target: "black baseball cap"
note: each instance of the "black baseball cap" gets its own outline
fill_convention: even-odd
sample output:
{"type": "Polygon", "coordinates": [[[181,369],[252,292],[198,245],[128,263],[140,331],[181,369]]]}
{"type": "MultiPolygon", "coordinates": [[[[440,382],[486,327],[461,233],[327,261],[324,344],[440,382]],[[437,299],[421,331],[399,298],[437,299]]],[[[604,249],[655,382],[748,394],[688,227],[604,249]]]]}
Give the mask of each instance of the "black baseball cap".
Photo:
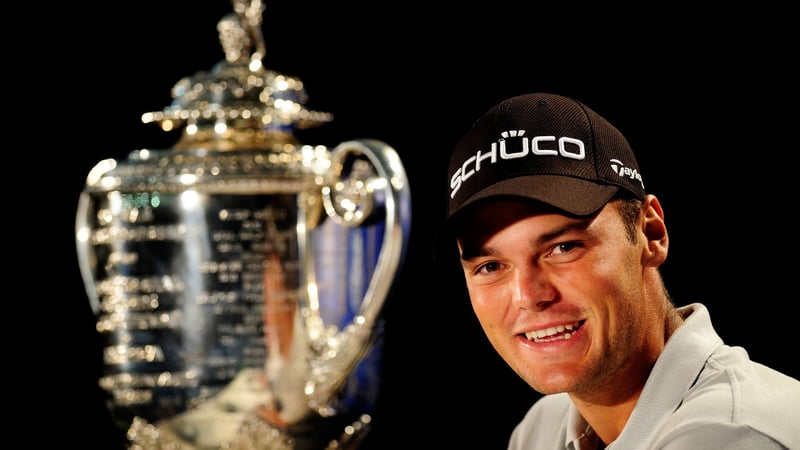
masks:
{"type": "Polygon", "coordinates": [[[548,93],[532,93],[506,99],[493,107],[477,121],[458,143],[451,157],[448,172],[448,223],[466,207],[480,200],[498,196],[515,196],[537,200],[575,216],[587,216],[596,212],[622,189],[636,198],[643,199],[645,191],[637,160],[628,142],[621,132],[593,110],[575,99],[548,93]]]}

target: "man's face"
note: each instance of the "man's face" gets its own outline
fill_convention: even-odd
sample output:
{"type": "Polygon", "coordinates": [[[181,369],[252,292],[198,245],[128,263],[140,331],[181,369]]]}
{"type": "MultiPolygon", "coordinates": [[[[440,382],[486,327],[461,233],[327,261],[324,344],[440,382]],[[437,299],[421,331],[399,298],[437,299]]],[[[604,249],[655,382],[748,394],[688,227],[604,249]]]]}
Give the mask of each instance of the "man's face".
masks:
{"type": "Polygon", "coordinates": [[[493,346],[504,359],[528,384],[541,393],[570,392],[591,392],[601,387],[607,387],[613,375],[623,376],[629,365],[638,366],[641,362],[630,356],[644,351],[646,333],[656,314],[643,294],[646,238],[640,221],[637,227],[637,243],[631,242],[622,219],[613,204],[608,204],[593,216],[582,218],[565,216],[530,201],[502,199],[476,205],[465,219],[458,235],[459,251],[472,306],[482,327],[493,346]]]}

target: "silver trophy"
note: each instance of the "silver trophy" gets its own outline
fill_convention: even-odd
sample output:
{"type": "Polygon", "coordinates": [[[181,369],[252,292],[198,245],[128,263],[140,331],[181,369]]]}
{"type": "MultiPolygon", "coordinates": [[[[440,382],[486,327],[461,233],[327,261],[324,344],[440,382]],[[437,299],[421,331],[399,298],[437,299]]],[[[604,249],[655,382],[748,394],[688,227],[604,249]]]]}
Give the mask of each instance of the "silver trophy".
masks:
{"type": "Polygon", "coordinates": [[[301,81],[263,68],[262,2],[233,0],[233,12],[220,19],[218,31],[226,58],[211,69],[181,80],[173,87],[173,103],[162,111],[144,114],[143,122],[159,124],[165,131],[184,127],[174,149],[132,151],[126,160],[103,159],[89,172],[77,209],[76,236],[79,264],[103,344],[104,372],[99,383],[108,394],[110,412],[134,449],[337,449],[358,447],[368,431],[380,381],[381,313],[406,253],[410,221],[410,193],[403,166],[395,150],[381,141],[366,139],[343,142],[333,148],[300,144],[293,131],[330,122],[332,115],[305,109],[306,94],[301,81]]]}

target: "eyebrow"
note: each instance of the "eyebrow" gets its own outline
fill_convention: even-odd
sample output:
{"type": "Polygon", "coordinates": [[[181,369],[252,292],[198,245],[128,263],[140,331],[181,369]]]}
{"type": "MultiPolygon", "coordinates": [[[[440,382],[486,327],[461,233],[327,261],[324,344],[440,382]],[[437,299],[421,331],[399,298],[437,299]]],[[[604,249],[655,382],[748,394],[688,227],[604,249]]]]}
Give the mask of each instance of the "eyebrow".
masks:
{"type": "MultiPolygon", "coordinates": [[[[584,218],[577,220],[573,220],[564,224],[537,237],[533,241],[533,246],[538,246],[551,241],[567,233],[578,230],[583,231],[589,227],[592,218],[584,218]]],[[[479,245],[464,245],[463,240],[461,244],[462,249],[460,259],[463,261],[482,256],[488,256],[494,253],[491,246],[479,245]]]]}

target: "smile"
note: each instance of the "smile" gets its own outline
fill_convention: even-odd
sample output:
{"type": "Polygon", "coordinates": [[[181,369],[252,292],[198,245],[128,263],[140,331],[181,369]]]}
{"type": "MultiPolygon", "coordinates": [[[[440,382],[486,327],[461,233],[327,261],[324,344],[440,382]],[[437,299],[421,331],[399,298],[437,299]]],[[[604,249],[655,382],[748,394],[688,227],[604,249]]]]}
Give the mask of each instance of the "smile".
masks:
{"type": "Polygon", "coordinates": [[[560,325],[539,330],[530,331],[525,333],[526,338],[536,343],[543,342],[551,342],[557,340],[565,340],[571,338],[573,334],[583,323],[579,321],[571,324],[560,325]]]}

